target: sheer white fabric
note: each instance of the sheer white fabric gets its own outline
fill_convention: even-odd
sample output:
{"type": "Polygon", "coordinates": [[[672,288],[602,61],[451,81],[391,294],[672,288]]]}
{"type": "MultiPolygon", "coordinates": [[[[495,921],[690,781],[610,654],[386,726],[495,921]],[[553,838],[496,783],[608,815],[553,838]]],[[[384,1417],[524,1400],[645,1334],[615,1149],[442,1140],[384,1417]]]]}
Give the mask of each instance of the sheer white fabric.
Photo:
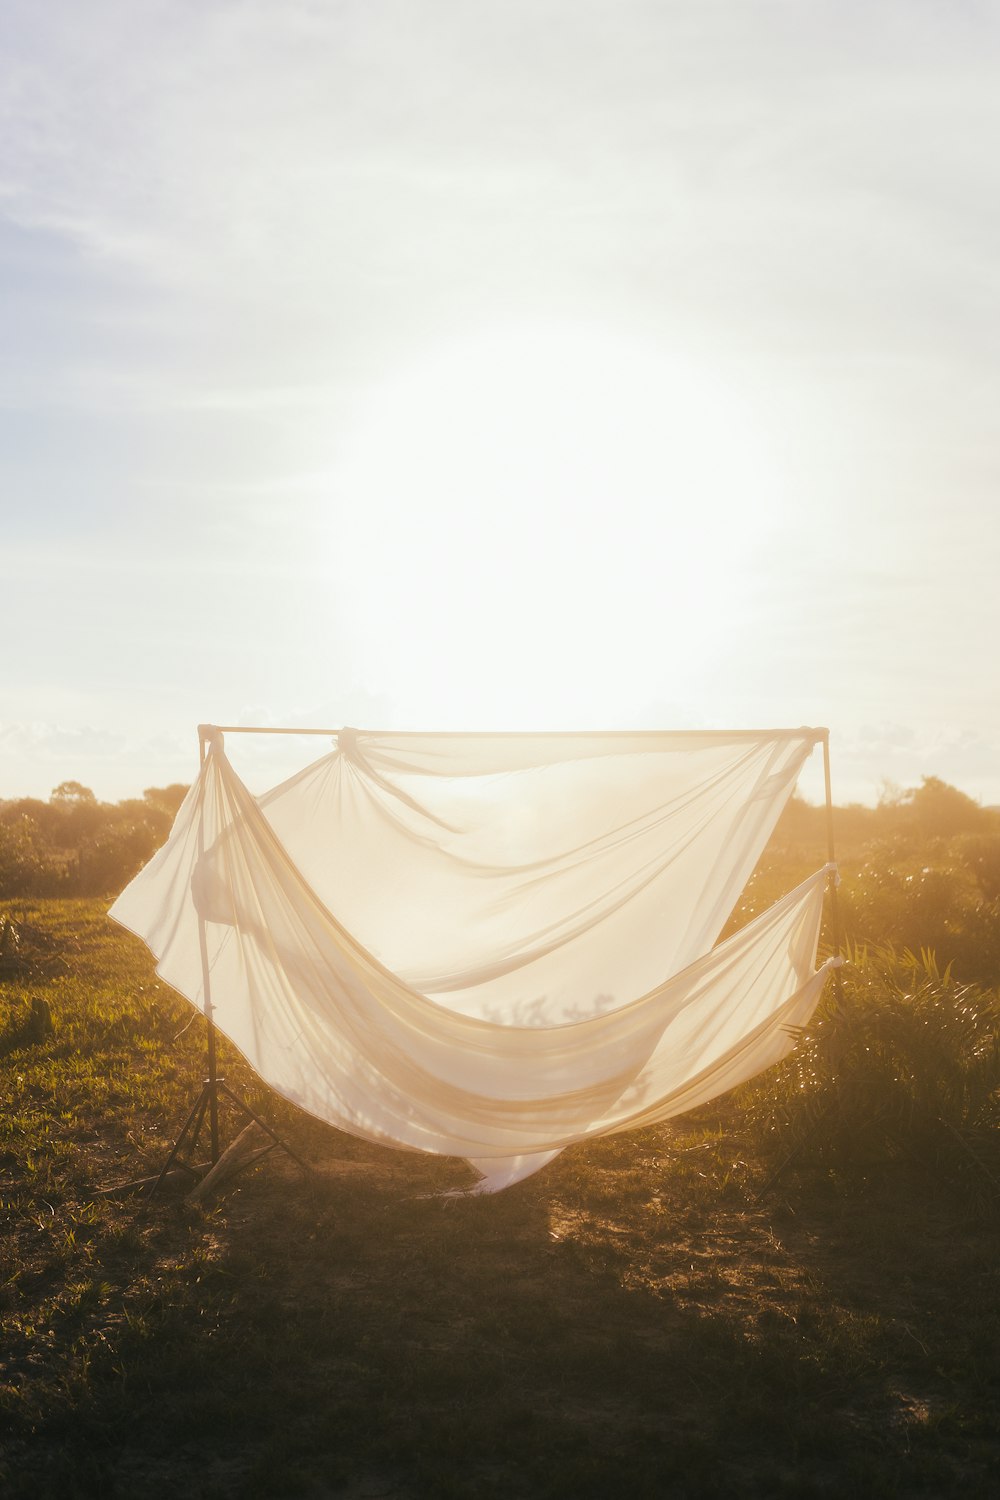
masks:
{"type": "Polygon", "coordinates": [[[818,1000],[826,972],[815,968],[825,871],[819,872],[735,936],[712,948],[819,734],[805,730],[738,734],[488,735],[392,735],[342,731],[334,751],[256,800],[230,765],[218,731],[166,845],[117,900],[111,914],[149,943],[163,978],[215,1021],[272,1087],[310,1112],[349,1132],[402,1147],[467,1157],[483,1174],[480,1190],[494,1190],[527,1175],[572,1141],[659,1121],[714,1097],[782,1057],[818,1000]]]}

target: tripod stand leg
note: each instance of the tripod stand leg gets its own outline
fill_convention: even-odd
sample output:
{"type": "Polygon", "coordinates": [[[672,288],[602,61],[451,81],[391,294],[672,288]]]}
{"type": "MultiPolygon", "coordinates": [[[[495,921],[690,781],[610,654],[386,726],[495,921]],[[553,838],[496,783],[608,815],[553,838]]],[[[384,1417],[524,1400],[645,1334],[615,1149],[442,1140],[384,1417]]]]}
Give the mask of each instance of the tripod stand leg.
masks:
{"type": "Polygon", "coordinates": [[[215,1092],[210,1081],[206,1081],[179,1134],[150,1192],[150,1196],[155,1196],[175,1161],[179,1167],[197,1177],[198,1173],[179,1157],[187,1137],[191,1131],[191,1150],[195,1149],[200,1135],[206,1111],[215,1092]]]}
{"type": "Polygon", "coordinates": [[[313,1169],[278,1135],[276,1131],[243,1101],[230,1090],[223,1080],[218,1080],[218,1086],[241,1112],[260,1127],[270,1138],[272,1145],[267,1150],[277,1147],[284,1151],[301,1169],[310,1174],[313,1169]]]}

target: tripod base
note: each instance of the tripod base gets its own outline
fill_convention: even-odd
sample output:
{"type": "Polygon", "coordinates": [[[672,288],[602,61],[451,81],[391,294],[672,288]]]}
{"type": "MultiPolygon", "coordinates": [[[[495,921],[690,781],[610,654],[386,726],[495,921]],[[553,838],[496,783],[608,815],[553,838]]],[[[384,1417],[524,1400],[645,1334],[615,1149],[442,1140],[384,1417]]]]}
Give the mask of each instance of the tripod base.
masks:
{"type": "Polygon", "coordinates": [[[269,1138],[269,1143],[243,1160],[233,1170],[244,1170],[276,1148],[281,1149],[307,1173],[312,1170],[266,1122],[230,1089],[223,1078],[211,1076],[204,1080],[201,1090],[174,1144],[150,1190],[150,1197],[156,1194],[169,1174],[178,1170],[189,1175],[196,1183],[219,1162],[218,1109],[220,1097],[225,1097],[246,1120],[254,1122],[269,1138]],[[207,1115],[210,1120],[211,1160],[208,1165],[193,1165],[193,1160],[207,1115]]]}

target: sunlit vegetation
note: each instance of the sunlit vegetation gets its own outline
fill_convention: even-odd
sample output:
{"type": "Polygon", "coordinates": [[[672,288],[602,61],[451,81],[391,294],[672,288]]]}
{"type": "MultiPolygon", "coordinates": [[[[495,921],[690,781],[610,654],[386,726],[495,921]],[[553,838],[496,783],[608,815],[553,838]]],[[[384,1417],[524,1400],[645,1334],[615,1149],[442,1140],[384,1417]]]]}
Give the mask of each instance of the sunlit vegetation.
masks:
{"type": "Polygon", "coordinates": [[[111,804],[99,802],[90,789],[73,780],[56,786],[47,802],[33,798],[0,801],[0,898],[19,896],[78,896],[110,894],[119,891],[166,839],[175,813],[188,789],[182,785],[147,789],[142,798],[111,804]]]}
{"type": "MultiPolygon", "coordinates": [[[[954,787],[929,776],[919,788],[887,793],[875,808],[855,805],[834,809],[835,846],[841,877],[837,898],[842,936],[850,949],[893,946],[897,951],[931,956],[942,969],[949,964],[960,979],[992,987],[1000,984],[1000,809],[984,808],[954,787]]],[[[734,917],[736,925],[753,915],[826,859],[826,810],[792,799],[734,917]]],[[[832,923],[827,921],[826,948],[832,943],[832,923]]]]}
{"type": "Polygon", "coordinates": [[[789,1153],[791,1161],[825,1165],[859,1178],[902,1160],[977,1201],[1000,1203],[1000,997],[996,992],[960,983],[925,950],[922,956],[886,948],[852,951],[839,988],[829,984],[818,1011],[789,1059],[740,1092],[740,1103],[763,1146],[789,1153]]]}
{"type": "MultiPolygon", "coordinates": [[[[834,832],[841,877],[836,896],[842,951],[849,960],[837,984],[828,984],[821,1006],[790,1059],[740,1093],[748,1131],[779,1163],[829,1168],[858,1182],[903,1163],[979,1202],[1000,1202],[1000,814],[932,776],[915,789],[887,794],[876,808],[854,806],[834,810],[834,832]]],[[[827,843],[826,810],[792,801],[748,888],[735,920],[745,920],[817,864],[827,843]]],[[[833,907],[828,905],[823,948],[830,952],[834,939],[833,907]]]]}
{"type": "MultiPolygon", "coordinates": [[[[7,898],[0,902],[0,1493],[14,1497],[184,1496],[289,1500],[325,1495],[416,1497],[784,1496],[992,1494],[1000,1478],[1000,1012],[995,911],[1000,894],[1000,817],[931,779],[872,808],[838,808],[839,898],[849,962],[785,1064],[696,1116],[570,1149],[541,1174],[493,1199],[439,1197],[471,1180],[462,1163],[379,1149],[325,1128],[266,1092],[230,1047],[221,1048],[226,1077],[315,1167],[308,1177],[278,1152],[202,1206],[183,1198],[105,1195],[101,1189],[157,1170],[202,1082],[205,1034],[190,1008],[157,979],[145,947],[106,919],[106,899],[52,899],[17,881],[101,879],[110,896],[164,835],[182,787],[111,808],[69,783],[46,802],[2,805],[7,898]],[[8,856],[20,832],[30,852],[18,866],[8,856]]],[[[734,919],[740,922],[826,859],[824,810],[792,802],[734,919]]]]}

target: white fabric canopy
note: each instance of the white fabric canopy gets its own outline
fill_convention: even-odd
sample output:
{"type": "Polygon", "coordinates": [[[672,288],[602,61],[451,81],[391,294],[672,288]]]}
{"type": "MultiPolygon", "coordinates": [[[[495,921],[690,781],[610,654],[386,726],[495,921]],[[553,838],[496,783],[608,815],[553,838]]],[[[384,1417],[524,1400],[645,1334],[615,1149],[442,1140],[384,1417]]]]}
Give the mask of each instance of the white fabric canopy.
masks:
{"type": "Polygon", "coordinates": [[[271,1086],[303,1108],[349,1132],[402,1147],[467,1157],[484,1175],[480,1190],[494,1190],[531,1173],[573,1140],[652,1123],[703,1103],[783,1057],[818,1000],[827,968],[815,971],[825,869],[728,940],[713,947],[821,730],[763,732],[558,735],[398,735],[342,730],[334,750],[261,798],[252,797],[227,759],[220,731],[209,733],[207,756],[166,844],[117,900],[110,914],[151,946],[161,977],[212,1018],[271,1086]]]}

